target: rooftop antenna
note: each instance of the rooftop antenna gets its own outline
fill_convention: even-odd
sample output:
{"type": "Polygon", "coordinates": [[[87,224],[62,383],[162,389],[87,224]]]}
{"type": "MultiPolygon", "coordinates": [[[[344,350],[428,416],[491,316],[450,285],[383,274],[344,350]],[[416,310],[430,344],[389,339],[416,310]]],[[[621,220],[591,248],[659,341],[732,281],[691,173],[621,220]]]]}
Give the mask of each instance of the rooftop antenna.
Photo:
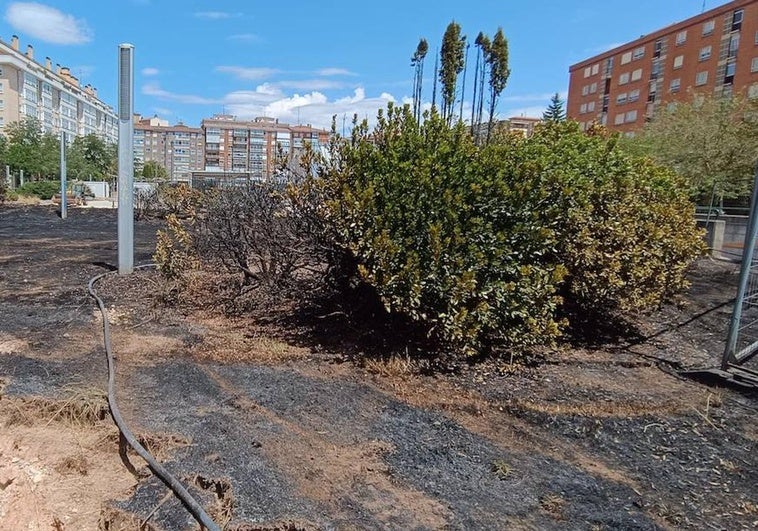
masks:
{"type": "Polygon", "coordinates": [[[706,7],[706,0],[703,0],[702,6],[702,10],[701,13],[705,11],[706,7]]]}

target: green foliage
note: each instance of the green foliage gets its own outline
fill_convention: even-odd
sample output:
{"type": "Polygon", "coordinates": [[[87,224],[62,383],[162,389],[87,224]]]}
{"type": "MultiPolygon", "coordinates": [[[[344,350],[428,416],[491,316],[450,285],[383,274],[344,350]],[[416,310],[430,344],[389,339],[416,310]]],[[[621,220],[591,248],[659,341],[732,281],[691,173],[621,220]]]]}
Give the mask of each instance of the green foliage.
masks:
{"type": "Polygon", "coordinates": [[[460,25],[453,21],[447,27],[444,34],[440,53],[441,63],[439,71],[439,78],[442,88],[442,116],[450,122],[452,120],[454,103],[456,98],[456,89],[458,76],[463,69],[464,65],[464,54],[466,37],[461,35],[461,30],[460,25]]]}
{"type": "Polygon", "coordinates": [[[505,136],[480,149],[462,124],[451,127],[434,111],[419,125],[409,108],[390,107],[379,115],[377,127],[371,132],[366,123],[355,125],[351,138],[335,141],[315,185],[319,187],[324,208],[323,217],[334,228],[338,243],[354,257],[359,278],[374,287],[389,311],[403,313],[426,327],[428,332],[461,352],[472,354],[491,347],[523,348],[551,343],[566,323],[559,317],[566,297],[582,308],[597,312],[642,310],[653,307],[685,284],[684,269],[701,253],[702,245],[685,185],[680,178],[645,159],[635,158],[616,148],[616,137],[582,133],[574,123],[552,123],[539,129],[530,140],[505,136]]]}
{"type": "Polygon", "coordinates": [[[60,146],[58,138],[50,133],[42,133],[40,122],[34,118],[26,118],[21,121],[10,123],[5,129],[7,144],[6,162],[14,171],[23,170],[28,178],[59,177],[60,146]]]}
{"type": "Polygon", "coordinates": [[[624,146],[634,153],[647,155],[659,162],[670,167],[688,179],[693,196],[707,200],[711,193],[715,192],[717,198],[728,199],[749,196],[752,188],[752,175],[758,156],[758,100],[735,96],[729,98],[694,95],[692,101],[662,108],[637,136],[623,141],[624,146]]]}
{"type": "Polygon", "coordinates": [[[46,181],[31,181],[16,189],[17,194],[23,196],[33,196],[45,200],[49,200],[56,194],[60,192],[61,185],[60,181],[44,180],[46,181]]]}
{"type": "Polygon", "coordinates": [[[543,114],[543,120],[547,121],[558,122],[565,121],[566,117],[566,113],[564,107],[564,103],[557,92],[556,92],[552,98],[548,107],[543,114]]]}
{"type": "Polygon", "coordinates": [[[585,135],[574,122],[549,123],[538,128],[532,138],[490,148],[510,166],[505,172],[515,174],[517,181],[530,182],[541,190],[546,202],[540,214],[545,224],[553,229],[555,237],[554,256],[569,271],[563,293],[581,308],[595,312],[615,311],[629,312],[653,308],[686,285],[685,272],[690,263],[704,252],[704,245],[694,219],[694,207],[689,199],[686,181],[647,159],[631,156],[616,146],[617,139],[598,128],[585,135]]]}
{"type": "Polygon", "coordinates": [[[141,176],[144,181],[151,182],[163,182],[167,181],[169,177],[168,172],[164,166],[155,161],[147,161],[142,168],[141,176]]]}
{"type": "Polygon", "coordinates": [[[490,98],[489,123],[487,141],[489,142],[493,124],[495,108],[499,97],[505,88],[510,75],[508,42],[504,35],[502,28],[499,27],[491,43],[487,47],[485,51],[485,61],[489,67],[490,79],[489,77],[490,98]]]}
{"type": "Polygon", "coordinates": [[[75,138],[68,147],[67,156],[67,173],[69,177],[84,180],[95,180],[100,181],[109,180],[117,173],[117,145],[107,143],[96,135],[92,134],[75,138]]]}
{"type": "Polygon", "coordinates": [[[332,155],[324,169],[321,183],[328,219],[335,226],[341,243],[355,256],[362,279],[375,287],[389,311],[400,312],[427,326],[430,333],[469,354],[491,343],[522,347],[551,342],[557,335],[561,324],[553,317],[560,300],[555,293],[565,269],[545,257],[552,240],[552,231],[541,222],[542,193],[492,169],[498,162],[478,150],[464,125],[450,126],[434,112],[418,126],[408,108],[389,107],[387,115],[380,115],[376,129],[370,133],[366,124],[355,126],[351,140],[334,144],[332,155]]]}
{"type": "Polygon", "coordinates": [[[411,59],[411,66],[414,67],[413,93],[414,103],[413,111],[417,121],[420,121],[421,117],[422,94],[424,61],[428,51],[428,43],[425,38],[421,38],[411,59]]]}

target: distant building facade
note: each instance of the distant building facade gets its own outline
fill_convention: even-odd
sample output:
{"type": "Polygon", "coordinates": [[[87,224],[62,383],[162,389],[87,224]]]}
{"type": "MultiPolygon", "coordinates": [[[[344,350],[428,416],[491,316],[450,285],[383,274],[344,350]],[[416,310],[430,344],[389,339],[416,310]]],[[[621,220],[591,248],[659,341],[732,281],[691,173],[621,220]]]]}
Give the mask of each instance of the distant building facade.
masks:
{"type": "Polygon", "coordinates": [[[64,130],[70,137],[93,134],[113,144],[118,140],[118,120],[114,110],[98,98],[97,90],[89,85],[82,87],[67,67],[54,66],[48,56],[43,65],[35,61],[33,45],[28,45],[25,53],[19,52],[19,41],[17,36],[13,36],[10,43],[0,40],[0,133],[9,124],[30,117],[38,119],[44,132],[57,134],[64,130]]]}
{"type": "Polygon", "coordinates": [[[691,98],[692,93],[723,95],[742,93],[750,97],[758,97],[758,0],[736,0],[683,21],[664,28],[571,66],[567,113],[568,117],[577,121],[586,129],[593,123],[602,124],[612,130],[631,132],[643,126],[659,106],[691,98]]]}
{"type": "Polygon", "coordinates": [[[143,119],[140,115],[134,115],[134,150],[135,170],[139,171],[147,161],[156,162],[165,168],[171,180],[177,182],[190,182],[192,172],[202,170],[204,166],[204,134],[200,128],[189,127],[181,123],[171,126],[168,122],[157,117],[143,119]]]}
{"type": "Polygon", "coordinates": [[[216,115],[201,121],[201,126],[204,136],[204,162],[203,175],[228,174],[255,180],[263,180],[271,178],[276,172],[279,155],[294,159],[307,141],[315,150],[326,144],[330,135],[328,131],[315,128],[309,125],[294,126],[282,123],[273,118],[261,117],[250,120],[237,120],[233,115],[216,115]]]}

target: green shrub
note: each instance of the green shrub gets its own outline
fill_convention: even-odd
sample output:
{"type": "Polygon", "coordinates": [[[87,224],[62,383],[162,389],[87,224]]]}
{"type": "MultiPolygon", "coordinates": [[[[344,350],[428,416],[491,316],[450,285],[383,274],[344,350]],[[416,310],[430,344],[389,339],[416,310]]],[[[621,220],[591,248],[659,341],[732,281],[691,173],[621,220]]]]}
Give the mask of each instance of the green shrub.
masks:
{"type": "Polygon", "coordinates": [[[686,286],[685,271],[692,261],[704,252],[700,229],[696,227],[693,204],[689,200],[687,183],[673,173],[643,158],[634,157],[616,148],[616,137],[597,129],[585,135],[575,123],[542,125],[531,139],[516,144],[495,146],[491,149],[498,153],[492,158],[509,161],[508,173],[516,175],[519,181],[532,181],[546,193],[550,207],[542,210],[544,222],[556,230],[556,259],[566,267],[568,273],[563,293],[580,307],[598,313],[609,311],[627,312],[650,309],[686,286]]]}
{"type": "Polygon", "coordinates": [[[470,355],[490,344],[526,347],[550,342],[559,334],[560,324],[554,317],[560,301],[555,292],[566,270],[548,256],[555,239],[554,232],[541,218],[542,191],[532,186],[523,186],[498,171],[491,171],[498,163],[476,147],[464,125],[451,128],[434,112],[419,127],[408,109],[389,107],[386,117],[381,114],[376,129],[370,133],[366,124],[356,126],[349,141],[335,143],[321,176],[327,217],[335,226],[340,241],[354,256],[361,279],[374,286],[389,311],[402,313],[425,325],[431,334],[470,355]]]}
{"type": "Polygon", "coordinates": [[[49,200],[56,194],[60,192],[60,188],[61,184],[60,181],[51,181],[36,181],[28,182],[21,186],[16,190],[19,195],[26,196],[34,196],[44,200],[49,200]]]}
{"type": "Polygon", "coordinates": [[[553,124],[540,129],[532,139],[504,136],[486,147],[477,148],[463,125],[450,127],[434,112],[418,125],[408,108],[389,107],[372,132],[365,123],[356,125],[350,139],[334,141],[316,183],[322,195],[324,219],[334,228],[339,244],[352,255],[359,278],[374,287],[388,310],[404,314],[425,326],[429,333],[468,355],[490,347],[522,348],[553,342],[565,323],[559,316],[565,296],[582,309],[597,312],[648,309],[685,285],[684,271],[703,249],[685,184],[673,174],[646,160],[627,155],[615,148],[615,137],[581,132],[576,124],[553,124]]]}

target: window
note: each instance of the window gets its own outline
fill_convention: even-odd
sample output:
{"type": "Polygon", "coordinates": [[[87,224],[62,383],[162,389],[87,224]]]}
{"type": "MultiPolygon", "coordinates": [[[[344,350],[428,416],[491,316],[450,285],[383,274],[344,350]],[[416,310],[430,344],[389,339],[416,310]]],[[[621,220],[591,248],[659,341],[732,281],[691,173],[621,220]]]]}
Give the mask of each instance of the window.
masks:
{"type": "Polygon", "coordinates": [[[625,123],[630,123],[636,121],[638,113],[637,110],[627,111],[625,118],[625,123]]]}
{"type": "Polygon", "coordinates": [[[732,26],[731,31],[738,31],[741,29],[742,23],[744,16],[744,10],[742,9],[734,11],[732,18],[732,26]]]}
{"type": "Polygon", "coordinates": [[[725,75],[723,84],[727,85],[731,85],[733,82],[736,69],[736,62],[731,62],[726,65],[725,75]]]}
{"type": "Polygon", "coordinates": [[[753,73],[758,72],[758,57],[756,57],[752,59],[751,66],[751,73],[753,73]]]}
{"type": "Polygon", "coordinates": [[[705,36],[710,35],[714,32],[715,26],[715,22],[716,21],[713,20],[706,22],[703,24],[702,31],[702,35],[705,36]]]}
{"type": "Polygon", "coordinates": [[[615,125],[619,125],[624,123],[625,113],[620,113],[615,116],[614,123],[615,125]]]}
{"type": "Polygon", "coordinates": [[[696,86],[701,86],[706,84],[708,79],[708,71],[703,71],[705,72],[701,72],[697,73],[695,83],[696,86]]]}
{"type": "Polygon", "coordinates": [[[637,81],[641,79],[642,77],[642,69],[637,69],[632,72],[631,77],[631,81],[637,81]]]}
{"type": "Polygon", "coordinates": [[[670,84],[670,92],[675,93],[679,92],[680,90],[681,85],[681,81],[678,77],[677,79],[673,79],[670,84]]]}
{"type": "Polygon", "coordinates": [[[758,98],[758,84],[754,83],[748,89],[748,98],[753,99],[758,98]]]}
{"type": "Polygon", "coordinates": [[[654,58],[658,58],[661,56],[663,49],[663,41],[659,40],[655,42],[654,47],[654,58]]]}
{"type": "Polygon", "coordinates": [[[590,85],[589,92],[591,94],[593,94],[597,92],[597,83],[595,82],[590,85]]]}
{"type": "Polygon", "coordinates": [[[644,57],[645,52],[645,48],[644,46],[636,48],[633,52],[633,60],[637,60],[643,57],[644,57]]]}
{"type": "Polygon", "coordinates": [[[591,71],[591,75],[597,75],[599,72],[599,64],[595,64],[594,66],[593,64],[591,71]]]}
{"type": "Polygon", "coordinates": [[[629,83],[630,74],[628,73],[624,73],[620,75],[619,80],[619,85],[623,85],[629,83]]]}
{"type": "Polygon", "coordinates": [[[1,80],[0,83],[0,93],[3,93],[4,87],[3,88],[3,83],[1,80]]]}
{"type": "Polygon", "coordinates": [[[699,61],[704,61],[710,58],[711,57],[712,47],[709,45],[700,49],[699,56],[699,61]]]}
{"type": "Polygon", "coordinates": [[[755,36],[755,37],[754,41],[757,46],[758,44],[758,31],[756,31],[755,36]]]}
{"type": "Polygon", "coordinates": [[[628,101],[631,102],[629,103],[638,101],[640,96],[640,89],[636,89],[629,92],[628,101]]]}
{"type": "Polygon", "coordinates": [[[674,69],[678,69],[682,67],[683,65],[684,57],[683,55],[679,55],[674,58],[673,67],[674,69]]]}
{"type": "Polygon", "coordinates": [[[585,103],[580,105],[580,114],[583,114],[587,112],[587,104],[585,103]]]}
{"type": "Polygon", "coordinates": [[[685,43],[687,39],[687,32],[688,31],[684,30],[677,33],[676,38],[676,45],[679,46],[685,43]]]}
{"type": "Polygon", "coordinates": [[[584,70],[584,78],[586,78],[590,77],[591,73],[591,67],[586,67],[584,70]]]}
{"type": "Polygon", "coordinates": [[[594,112],[595,108],[595,102],[593,101],[591,102],[589,102],[587,106],[587,111],[590,112],[594,112]]]}
{"type": "Polygon", "coordinates": [[[732,58],[736,57],[738,48],[739,50],[740,36],[738,32],[737,34],[733,34],[730,38],[729,47],[728,58],[732,58]]]}
{"type": "Polygon", "coordinates": [[[621,60],[621,65],[627,64],[627,63],[631,62],[632,58],[632,52],[627,52],[622,55],[621,60]]]}
{"type": "Polygon", "coordinates": [[[618,95],[617,96],[616,101],[617,105],[621,105],[627,102],[627,97],[628,97],[627,93],[622,93],[618,95]]]}
{"type": "Polygon", "coordinates": [[[583,86],[582,89],[582,94],[583,96],[587,96],[589,93],[589,86],[583,86]]]}

